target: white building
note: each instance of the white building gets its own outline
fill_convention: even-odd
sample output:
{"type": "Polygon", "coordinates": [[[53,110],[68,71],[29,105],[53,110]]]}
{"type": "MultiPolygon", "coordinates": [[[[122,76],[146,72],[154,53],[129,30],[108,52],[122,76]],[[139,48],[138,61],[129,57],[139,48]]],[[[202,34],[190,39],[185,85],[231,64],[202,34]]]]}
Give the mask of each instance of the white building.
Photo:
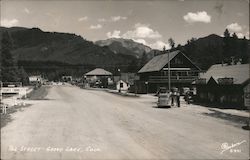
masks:
{"type": "Polygon", "coordinates": [[[31,85],[34,85],[39,83],[42,84],[42,78],[39,74],[38,76],[29,76],[29,81],[31,85]]]}
{"type": "Polygon", "coordinates": [[[119,80],[116,84],[116,89],[119,91],[123,91],[127,92],[130,86],[129,83],[126,82],[122,80],[119,80]]]}

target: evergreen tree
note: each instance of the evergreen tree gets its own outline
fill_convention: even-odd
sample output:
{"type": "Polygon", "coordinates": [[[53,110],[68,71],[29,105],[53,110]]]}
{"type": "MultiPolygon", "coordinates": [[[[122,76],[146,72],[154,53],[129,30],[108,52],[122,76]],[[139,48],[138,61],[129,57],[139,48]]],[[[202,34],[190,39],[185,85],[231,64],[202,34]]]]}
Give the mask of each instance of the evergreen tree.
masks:
{"type": "Polygon", "coordinates": [[[1,47],[2,45],[1,52],[1,56],[0,54],[1,59],[0,68],[1,73],[0,79],[1,77],[0,81],[7,82],[22,82],[26,84],[28,83],[28,76],[27,74],[22,67],[19,70],[17,66],[17,65],[12,56],[10,51],[12,46],[10,42],[10,38],[7,32],[5,32],[2,34],[1,47]]]}
{"type": "Polygon", "coordinates": [[[230,37],[230,33],[227,28],[224,32],[224,37],[226,38],[230,37]]]}
{"type": "Polygon", "coordinates": [[[230,34],[227,28],[224,32],[223,43],[223,49],[222,53],[223,57],[222,56],[222,61],[225,61],[226,62],[231,60],[227,58],[230,57],[231,53],[231,48],[230,50],[231,46],[231,43],[230,34]]]}
{"type": "Polygon", "coordinates": [[[168,42],[171,47],[172,50],[175,46],[175,43],[173,39],[171,37],[170,39],[169,37],[168,42]]]}
{"type": "Polygon", "coordinates": [[[237,37],[236,33],[233,33],[232,37],[235,39],[238,39],[238,35],[237,37]]]}
{"type": "Polygon", "coordinates": [[[1,52],[1,81],[6,82],[17,82],[19,80],[17,74],[17,67],[14,63],[13,57],[12,56],[10,52],[11,48],[11,45],[8,33],[6,32],[5,31],[2,35],[2,39],[1,44],[2,45],[1,52]]]}

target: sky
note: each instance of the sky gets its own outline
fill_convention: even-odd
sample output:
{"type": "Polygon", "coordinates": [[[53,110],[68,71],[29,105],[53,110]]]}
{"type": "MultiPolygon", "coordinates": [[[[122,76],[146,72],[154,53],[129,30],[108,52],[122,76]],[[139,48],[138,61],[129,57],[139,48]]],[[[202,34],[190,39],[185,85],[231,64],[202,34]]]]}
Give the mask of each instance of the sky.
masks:
{"type": "Polygon", "coordinates": [[[1,0],[1,26],[9,27],[18,26],[30,28],[37,27],[44,31],[62,32],[73,33],[80,35],[87,40],[94,41],[110,38],[121,38],[132,39],[137,42],[142,43],[156,49],[162,49],[164,45],[169,49],[168,39],[172,38],[176,44],[184,44],[193,37],[196,38],[204,37],[210,34],[216,34],[222,36],[226,28],[232,33],[236,33],[240,39],[244,37],[249,38],[249,0],[1,0]]]}

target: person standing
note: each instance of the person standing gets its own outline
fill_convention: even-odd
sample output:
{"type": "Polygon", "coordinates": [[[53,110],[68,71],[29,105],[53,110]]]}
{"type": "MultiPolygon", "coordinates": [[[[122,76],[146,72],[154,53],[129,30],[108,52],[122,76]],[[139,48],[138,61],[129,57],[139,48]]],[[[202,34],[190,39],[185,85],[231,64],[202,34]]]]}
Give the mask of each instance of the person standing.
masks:
{"type": "Polygon", "coordinates": [[[180,93],[181,92],[177,91],[176,99],[177,103],[177,106],[180,107],[180,93]]]}
{"type": "Polygon", "coordinates": [[[188,93],[187,91],[185,95],[185,99],[188,105],[189,103],[190,105],[190,99],[189,95],[190,97],[189,93],[190,95],[189,90],[188,93]]]}
{"type": "Polygon", "coordinates": [[[171,106],[174,106],[174,104],[176,101],[176,91],[173,90],[173,92],[171,96],[171,106]]]}

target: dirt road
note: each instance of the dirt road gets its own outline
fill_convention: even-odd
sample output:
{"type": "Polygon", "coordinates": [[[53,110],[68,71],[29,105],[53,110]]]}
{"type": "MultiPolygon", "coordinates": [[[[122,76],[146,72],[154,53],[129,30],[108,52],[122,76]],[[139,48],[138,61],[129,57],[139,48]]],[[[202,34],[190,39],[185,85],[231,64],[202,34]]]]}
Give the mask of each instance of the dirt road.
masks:
{"type": "Polygon", "coordinates": [[[30,101],[33,105],[13,114],[13,121],[1,129],[1,159],[98,159],[249,159],[249,132],[238,127],[227,121],[204,115],[203,112],[208,111],[206,108],[201,110],[196,108],[186,107],[166,109],[161,109],[155,108],[156,98],[144,96],[139,98],[128,97],[124,97],[102,91],[85,90],[70,86],[52,86],[49,90],[46,100],[42,100],[30,101]],[[227,149],[222,153],[222,148],[227,149]],[[231,153],[229,147],[234,144],[231,149],[231,153]]]}

